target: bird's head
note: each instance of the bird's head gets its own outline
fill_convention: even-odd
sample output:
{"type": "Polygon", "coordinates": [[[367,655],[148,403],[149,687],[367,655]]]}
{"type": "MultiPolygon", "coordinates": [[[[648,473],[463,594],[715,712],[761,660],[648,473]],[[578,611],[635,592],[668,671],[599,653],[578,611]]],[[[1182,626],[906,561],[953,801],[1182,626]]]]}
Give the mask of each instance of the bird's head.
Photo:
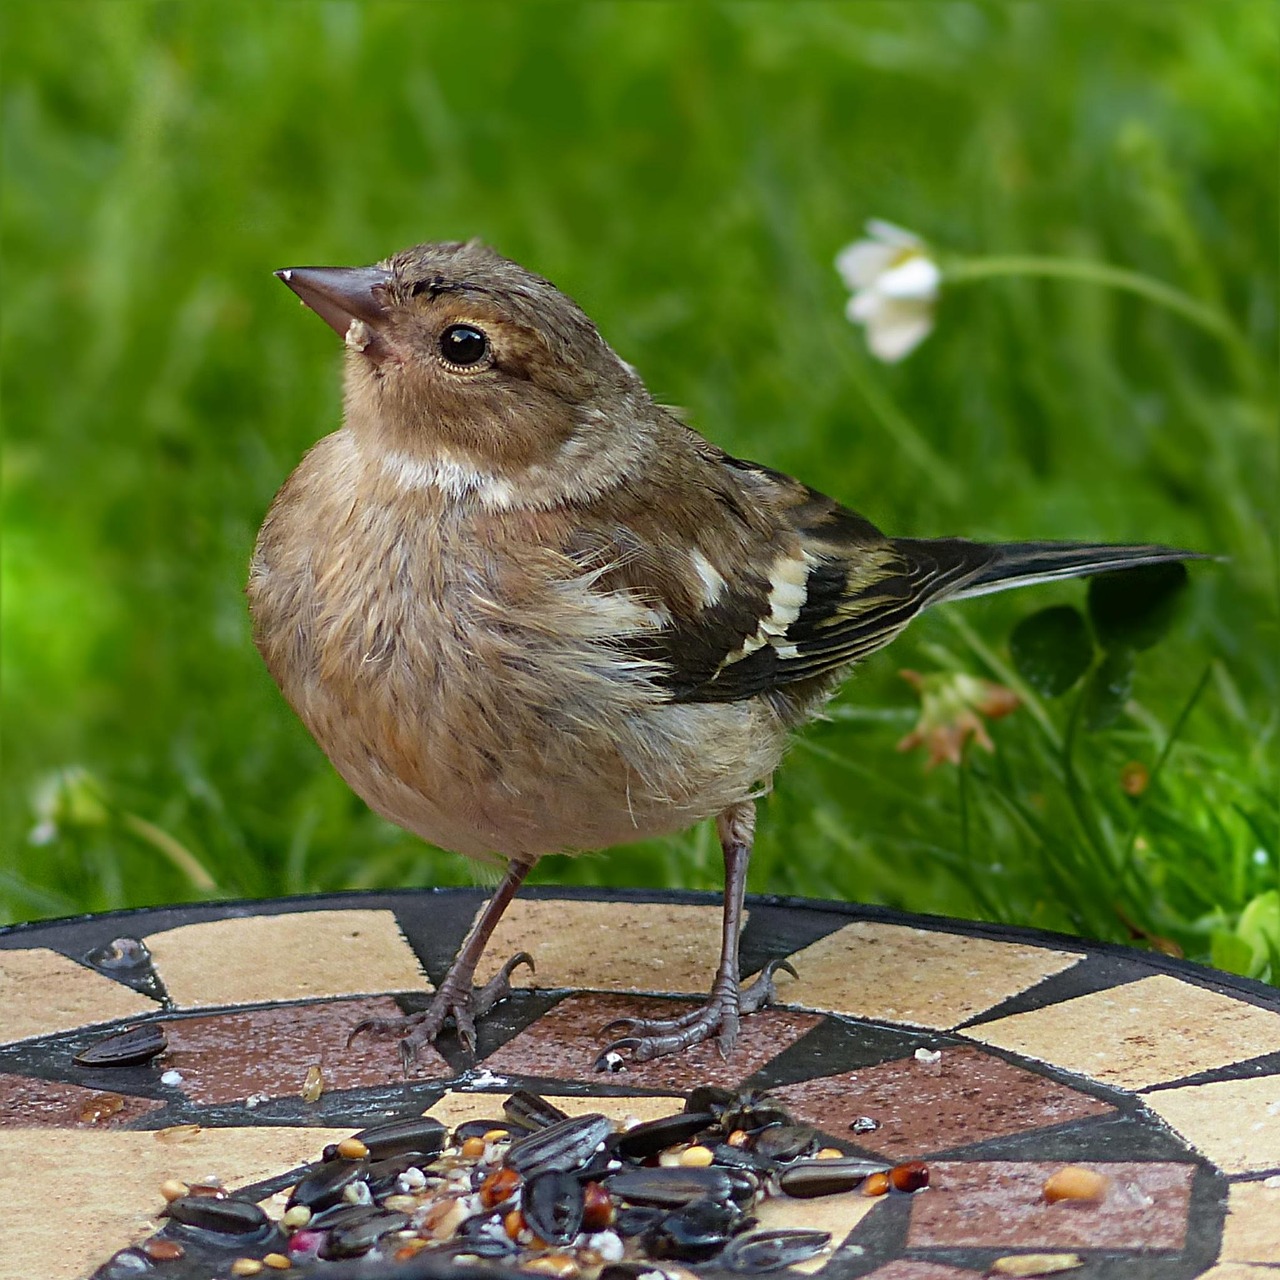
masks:
{"type": "Polygon", "coordinates": [[[408,487],[439,488],[448,495],[480,500],[491,506],[546,505],[605,484],[615,448],[643,433],[652,405],[638,375],[614,353],[579,306],[549,282],[475,241],[418,244],[368,268],[305,267],[282,270],[275,274],[344,339],[347,348],[346,421],[365,454],[408,487]]]}

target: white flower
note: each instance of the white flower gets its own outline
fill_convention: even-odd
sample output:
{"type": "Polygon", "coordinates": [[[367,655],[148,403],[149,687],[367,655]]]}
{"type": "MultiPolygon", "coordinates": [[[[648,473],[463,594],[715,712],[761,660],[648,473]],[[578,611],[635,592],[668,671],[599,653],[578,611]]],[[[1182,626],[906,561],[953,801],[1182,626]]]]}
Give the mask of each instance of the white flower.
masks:
{"type": "Polygon", "coordinates": [[[852,323],[865,325],[869,349],[878,358],[889,363],[901,360],[923,341],[932,328],[942,272],[929,255],[926,245],[918,237],[888,222],[872,219],[865,224],[868,237],[849,244],[839,254],[834,265],[852,294],[845,312],[852,323]]]}

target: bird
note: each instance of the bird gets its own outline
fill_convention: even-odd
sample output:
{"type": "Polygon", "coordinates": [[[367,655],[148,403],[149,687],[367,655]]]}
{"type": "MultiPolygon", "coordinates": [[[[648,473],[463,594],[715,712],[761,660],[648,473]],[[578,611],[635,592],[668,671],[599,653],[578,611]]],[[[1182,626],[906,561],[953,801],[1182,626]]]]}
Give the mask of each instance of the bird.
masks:
{"type": "Polygon", "coordinates": [[[513,955],[484,986],[475,985],[476,966],[501,915],[540,856],[598,850],[715,821],[725,868],[720,958],[707,1000],[680,1018],[617,1020],[596,1065],[648,1061],[712,1039],[728,1055],[744,1017],[776,1000],[774,960],[744,985],[737,956],[757,805],[795,732],[818,715],[853,666],[894,639],[924,608],[1029,584],[1197,558],[1196,553],[1154,545],[890,537],[840,502],[773,468],[729,455],[653,399],[637,370],[613,351],[586,313],[554,284],[475,240],[422,243],[365,268],[297,267],[274,273],[345,342],[343,425],[310,448],[271,503],[252,554],[247,592],[255,643],[281,691],[346,783],[377,813],[433,845],[501,868],[501,876],[423,1012],[364,1023],[354,1033],[396,1033],[406,1067],[449,1026],[473,1054],[477,1021],[510,992],[512,973],[532,957],[513,955]]]}

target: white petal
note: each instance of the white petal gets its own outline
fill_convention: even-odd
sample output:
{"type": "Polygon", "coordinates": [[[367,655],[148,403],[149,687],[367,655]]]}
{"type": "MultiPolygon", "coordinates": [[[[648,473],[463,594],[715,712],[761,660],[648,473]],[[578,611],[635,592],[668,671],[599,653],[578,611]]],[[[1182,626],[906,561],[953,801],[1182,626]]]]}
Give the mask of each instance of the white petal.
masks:
{"type": "Polygon", "coordinates": [[[869,323],[884,304],[885,298],[873,287],[856,292],[847,302],[845,310],[846,316],[851,323],[864,324],[869,323]]]}
{"type": "Polygon", "coordinates": [[[923,248],[923,243],[920,238],[907,230],[885,220],[872,218],[867,220],[865,227],[868,235],[886,245],[898,248],[923,248]]]}
{"type": "Polygon", "coordinates": [[[915,299],[932,301],[936,299],[942,273],[933,261],[922,255],[913,255],[884,273],[877,282],[877,288],[887,297],[897,299],[915,299]]]}
{"type": "Polygon", "coordinates": [[[897,251],[889,246],[869,240],[858,240],[846,246],[836,258],[834,265],[849,290],[863,289],[874,283],[878,276],[889,268],[897,251]]]}
{"type": "Polygon", "coordinates": [[[933,308],[928,302],[918,300],[882,298],[881,304],[867,322],[867,339],[870,350],[877,358],[890,363],[900,361],[927,337],[933,326],[933,308]]]}

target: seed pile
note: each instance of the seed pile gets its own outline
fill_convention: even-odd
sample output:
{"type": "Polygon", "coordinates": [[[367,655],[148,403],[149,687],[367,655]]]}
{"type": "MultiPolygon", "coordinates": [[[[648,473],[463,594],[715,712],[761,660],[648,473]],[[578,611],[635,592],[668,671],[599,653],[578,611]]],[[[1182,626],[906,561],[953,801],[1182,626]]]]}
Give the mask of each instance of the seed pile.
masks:
{"type": "Polygon", "coordinates": [[[168,1224],[161,1235],[119,1255],[97,1274],[104,1280],[163,1269],[174,1245],[198,1251],[206,1276],[250,1276],[295,1269],[337,1276],[333,1262],[361,1258],[360,1275],[397,1274],[414,1261],[433,1275],[456,1264],[563,1280],[629,1280],[664,1263],[700,1264],[753,1276],[814,1258],[830,1245],[829,1233],[813,1230],[760,1230],[752,1211],[765,1197],[811,1198],[860,1190],[867,1195],[916,1191],[928,1184],[928,1169],[919,1162],[895,1166],[843,1155],[766,1094],[701,1086],[690,1093],[683,1112],[624,1128],[598,1113],[570,1117],[545,1099],[521,1090],[506,1099],[500,1118],[466,1121],[451,1131],[429,1115],[377,1125],[333,1146],[293,1187],[278,1225],[256,1203],[211,1189],[166,1185],[168,1224]],[[130,1255],[146,1265],[129,1268],[130,1255]]]}

